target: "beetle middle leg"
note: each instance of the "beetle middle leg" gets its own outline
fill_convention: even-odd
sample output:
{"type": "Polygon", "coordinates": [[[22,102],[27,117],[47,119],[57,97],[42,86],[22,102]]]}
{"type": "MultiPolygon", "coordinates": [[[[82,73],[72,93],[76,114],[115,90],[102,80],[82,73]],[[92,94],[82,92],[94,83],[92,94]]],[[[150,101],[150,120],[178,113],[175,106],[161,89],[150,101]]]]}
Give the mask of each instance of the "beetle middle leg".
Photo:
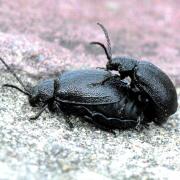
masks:
{"type": "Polygon", "coordinates": [[[56,99],[50,103],[48,109],[49,107],[49,110],[58,114],[63,114],[63,115],[65,118],[66,123],[68,124],[70,129],[72,129],[74,127],[72,122],[71,122],[70,118],[68,114],[62,111],[63,107],[61,104],[62,103],[59,103],[56,99]]]}

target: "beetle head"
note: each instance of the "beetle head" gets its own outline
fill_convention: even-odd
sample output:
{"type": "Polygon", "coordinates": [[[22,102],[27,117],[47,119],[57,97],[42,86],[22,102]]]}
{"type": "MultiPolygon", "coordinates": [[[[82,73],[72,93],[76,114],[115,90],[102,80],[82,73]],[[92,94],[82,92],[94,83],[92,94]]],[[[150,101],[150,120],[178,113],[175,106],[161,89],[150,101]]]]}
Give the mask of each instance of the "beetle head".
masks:
{"type": "Polygon", "coordinates": [[[53,101],[54,91],[54,81],[53,79],[45,80],[41,82],[37,85],[33,87],[29,85],[25,86],[23,82],[21,80],[16,74],[5,62],[1,57],[0,60],[13,75],[21,85],[24,88],[22,89],[14,85],[10,84],[5,84],[2,86],[7,87],[13,88],[19,91],[28,96],[29,102],[31,106],[40,106],[40,107],[44,105],[49,103],[52,99],[53,101]]]}
{"type": "Polygon", "coordinates": [[[29,102],[31,106],[40,106],[40,107],[44,105],[44,104],[48,104],[51,101],[53,101],[54,93],[54,80],[52,79],[47,79],[49,80],[44,80],[36,85],[36,86],[33,87],[29,90],[30,94],[28,97],[29,98],[29,102]]]}
{"type": "Polygon", "coordinates": [[[129,72],[133,70],[137,64],[137,61],[131,58],[125,57],[117,57],[113,58],[112,55],[111,44],[110,39],[108,33],[106,29],[102,24],[98,23],[96,23],[100,26],[104,33],[106,38],[107,43],[107,47],[106,49],[105,45],[99,42],[92,42],[89,44],[95,44],[101,46],[104,50],[107,57],[108,61],[106,65],[106,69],[109,70],[113,70],[118,71],[122,73],[127,72],[129,72]]]}
{"type": "Polygon", "coordinates": [[[129,72],[133,70],[137,64],[137,61],[133,59],[126,57],[114,57],[116,58],[112,58],[110,62],[109,60],[106,66],[107,70],[115,70],[121,72],[129,72]]]}

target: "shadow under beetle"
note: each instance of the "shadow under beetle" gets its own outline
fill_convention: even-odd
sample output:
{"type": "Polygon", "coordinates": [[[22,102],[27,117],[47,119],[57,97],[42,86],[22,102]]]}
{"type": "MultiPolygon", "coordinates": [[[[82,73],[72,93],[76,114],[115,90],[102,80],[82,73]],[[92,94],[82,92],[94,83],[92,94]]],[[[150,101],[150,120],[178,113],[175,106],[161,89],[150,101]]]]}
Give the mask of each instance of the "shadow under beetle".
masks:
{"type": "Polygon", "coordinates": [[[5,65],[7,69],[11,72],[21,85],[23,89],[11,84],[4,84],[3,86],[14,88],[28,96],[30,105],[36,107],[40,107],[40,111],[33,117],[30,119],[37,119],[46,108],[53,112],[57,112],[61,111],[68,114],[73,114],[81,116],[98,127],[105,130],[135,128],[139,128],[146,125],[151,122],[159,124],[163,123],[170,115],[176,112],[177,108],[177,94],[174,86],[168,76],[158,68],[149,62],[139,61],[130,58],[120,57],[112,58],[110,40],[107,32],[103,25],[98,24],[104,32],[107,40],[107,48],[101,42],[93,42],[90,44],[96,44],[101,46],[104,50],[108,60],[106,69],[94,69],[80,70],[64,72],[54,79],[43,80],[33,87],[27,87],[8,65],[0,58],[1,62],[5,65]],[[121,75],[114,74],[110,70],[117,70],[121,75]],[[124,80],[128,75],[131,79],[130,83],[124,80]]]}

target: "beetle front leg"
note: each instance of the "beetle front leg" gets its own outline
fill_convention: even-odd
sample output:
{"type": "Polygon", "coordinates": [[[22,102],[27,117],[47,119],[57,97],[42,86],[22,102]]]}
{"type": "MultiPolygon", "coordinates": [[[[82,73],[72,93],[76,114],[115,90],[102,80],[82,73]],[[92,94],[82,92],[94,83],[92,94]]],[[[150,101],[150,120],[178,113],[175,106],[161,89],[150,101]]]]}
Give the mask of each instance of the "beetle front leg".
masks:
{"type": "Polygon", "coordinates": [[[48,104],[44,105],[36,115],[32,117],[30,117],[30,120],[36,120],[42,113],[48,106],[48,104]]]}
{"type": "Polygon", "coordinates": [[[115,80],[117,77],[119,80],[119,76],[117,75],[115,75],[113,76],[105,78],[103,81],[101,81],[94,83],[90,84],[94,86],[97,85],[104,85],[107,81],[111,80],[115,80]]]}

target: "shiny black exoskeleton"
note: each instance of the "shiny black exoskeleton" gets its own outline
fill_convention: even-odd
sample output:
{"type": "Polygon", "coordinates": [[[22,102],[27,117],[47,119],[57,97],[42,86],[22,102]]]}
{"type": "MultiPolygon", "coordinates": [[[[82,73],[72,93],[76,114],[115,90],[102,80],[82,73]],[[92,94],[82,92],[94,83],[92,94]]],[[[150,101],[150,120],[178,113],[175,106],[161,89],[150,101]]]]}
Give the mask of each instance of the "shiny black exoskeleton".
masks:
{"type": "Polygon", "coordinates": [[[41,108],[39,112],[36,116],[30,119],[37,119],[43,111],[47,108],[51,111],[57,112],[58,111],[62,111],[68,114],[74,114],[82,116],[86,118],[90,122],[103,129],[124,129],[132,127],[138,127],[139,125],[148,123],[149,120],[144,116],[144,106],[138,98],[135,91],[134,93],[129,86],[129,83],[121,80],[119,76],[112,74],[112,73],[102,69],[94,69],[71,71],[65,72],[54,79],[50,79],[39,82],[36,86],[31,88],[27,88],[23,83],[4,61],[4,60],[0,58],[1,61],[7,68],[16,78],[19,82],[23,88],[23,90],[16,86],[9,84],[4,84],[3,86],[14,88],[27,95],[31,106],[36,106],[41,108]]]}
{"type": "Polygon", "coordinates": [[[122,129],[145,126],[150,122],[154,122],[160,124],[163,122],[172,114],[177,110],[177,94],[174,86],[168,76],[158,68],[151,63],[122,57],[112,58],[110,42],[106,29],[100,24],[99,24],[106,36],[108,44],[108,51],[102,43],[96,42],[92,42],[92,44],[98,44],[104,49],[108,59],[107,68],[105,69],[94,69],[71,71],[60,74],[57,78],[53,79],[44,80],[40,82],[34,87],[26,87],[23,83],[4,61],[4,60],[0,58],[1,61],[16,78],[23,88],[23,90],[16,86],[7,84],[3,86],[14,88],[27,95],[31,106],[36,106],[41,108],[38,114],[30,119],[37,119],[46,108],[53,112],[61,111],[68,114],[76,114],[85,117],[90,122],[103,129],[109,130],[114,129],[122,129]],[[119,71],[120,75],[116,75],[111,72],[111,70],[119,71]],[[121,80],[126,78],[128,75],[132,81],[121,80]]]}
{"type": "Polygon", "coordinates": [[[178,107],[177,98],[177,93],[175,87],[169,77],[163,71],[153,64],[147,61],[139,61],[135,59],[127,57],[112,57],[110,38],[109,39],[108,32],[102,24],[98,23],[98,24],[102,29],[106,37],[107,41],[107,50],[103,43],[97,42],[93,42],[90,44],[96,44],[102,47],[104,50],[108,60],[106,67],[106,69],[110,71],[113,70],[118,71],[120,75],[120,80],[130,76],[131,82],[131,89],[137,92],[137,94],[141,95],[141,101],[146,104],[145,112],[144,112],[149,120],[153,121],[158,124],[161,124],[166,121],[168,117],[176,112],[178,107]]]}

